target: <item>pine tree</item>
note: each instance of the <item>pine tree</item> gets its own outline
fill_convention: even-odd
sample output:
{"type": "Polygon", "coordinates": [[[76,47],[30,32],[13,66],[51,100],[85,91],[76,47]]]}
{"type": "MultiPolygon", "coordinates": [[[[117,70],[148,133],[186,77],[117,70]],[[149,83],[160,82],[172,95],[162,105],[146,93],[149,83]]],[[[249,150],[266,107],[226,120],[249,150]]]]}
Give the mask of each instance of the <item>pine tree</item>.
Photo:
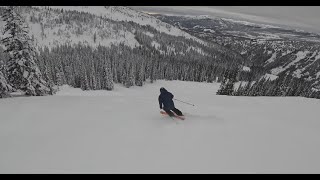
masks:
{"type": "Polygon", "coordinates": [[[230,71],[226,70],[223,77],[222,81],[220,85],[220,87],[216,94],[219,95],[226,95],[226,91],[225,93],[226,90],[226,86],[227,82],[228,78],[227,80],[227,75],[229,72],[230,71]]]}
{"type": "Polygon", "coordinates": [[[241,96],[243,92],[243,88],[244,90],[242,83],[243,83],[241,80],[239,87],[238,88],[234,90],[233,95],[236,96],[241,96]]]}
{"type": "Polygon", "coordinates": [[[295,93],[297,88],[296,82],[295,78],[291,78],[289,85],[288,84],[289,88],[288,86],[287,96],[294,96],[295,93]]]}
{"type": "Polygon", "coordinates": [[[131,63],[129,67],[129,72],[127,74],[126,79],[125,86],[128,88],[134,85],[135,84],[134,71],[134,67],[131,63]]]}
{"type": "Polygon", "coordinates": [[[303,86],[303,88],[301,94],[302,97],[310,97],[310,96],[312,92],[312,88],[310,83],[306,82],[305,82],[303,86]]]}
{"type": "Polygon", "coordinates": [[[253,85],[250,91],[250,96],[259,96],[263,95],[262,92],[264,87],[263,86],[265,82],[265,78],[264,77],[262,78],[257,82],[253,85]]]}
{"type": "Polygon", "coordinates": [[[49,75],[50,73],[47,67],[45,67],[45,70],[43,76],[45,80],[46,81],[50,91],[49,92],[50,95],[52,95],[57,91],[55,90],[54,89],[54,84],[52,78],[50,77],[53,77],[49,75]]]}
{"type": "Polygon", "coordinates": [[[109,90],[113,90],[114,88],[113,80],[112,76],[112,72],[110,63],[107,63],[106,67],[104,69],[103,74],[103,78],[105,86],[104,89],[109,90]]]}
{"type": "Polygon", "coordinates": [[[3,18],[6,23],[4,31],[6,33],[8,33],[8,37],[5,37],[2,41],[6,48],[5,52],[8,52],[10,56],[8,63],[8,81],[12,84],[15,89],[19,89],[25,91],[26,95],[30,95],[34,96],[45,95],[50,93],[50,89],[45,81],[43,80],[42,75],[35,61],[35,53],[34,49],[32,45],[31,38],[29,37],[27,28],[25,25],[21,16],[15,12],[14,7],[10,6],[5,9],[3,14],[3,18]]]}
{"type": "Polygon", "coordinates": [[[153,83],[155,79],[154,74],[154,73],[156,70],[154,66],[152,64],[151,66],[150,78],[150,82],[153,83]]]}
{"type": "Polygon", "coordinates": [[[128,74],[127,76],[127,72],[125,68],[123,67],[121,67],[120,76],[120,83],[123,83],[121,84],[126,85],[126,81],[128,74]]]}
{"type": "MultiPolygon", "coordinates": [[[[155,62],[153,66],[152,65],[153,69],[151,72],[153,74],[151,74],[153,78],[153,82],[154,82],[158,79],[159,79],[160,70],[158,66],[159,66],[159,63],[156,59],[155,62]]],[[[146,76],[144,76],[144,82],[146,80],[146,76]]]]}
{"type": "Polygon", "coordinates": [[[245,86],[243,90],[243,94],[241,95],[245,96],[249,96],[250,88],[251,90],[252,84],[254,82],[250,81],[245,85],[245,86]]]}
{"type": "Polygon", "coordinates": [[[9,97],[9,92],[12,91],[12,87],[8,84],[2,72],[0,70],[0,98],[9,97]]]}
{"type": "Polygon", "coordinates": [[[95,67],[92,59],[91,68],[91,69],[90,73],[91,71],[90,75],[91,89],[96,90],[97,88],[96,74],[95,67]]]}
{"type": "Polygon", "coordinates": [[[56,83],[58,86],[62,86],[64,84],[63,77],[64,74],[62,70],[60,68],[55,70],[57,71],[56,74],[56,83]]]}
{"type": "Polygon", "coordinates": [[[316,91],[311,90],[309,97],[312,98],[316,98],[316,91]]]}
{"type": "Polygon", "coordinates": [[[282,95],[281,88],[281,80],[277,80],[274,87],[272,92],[272,96],[281,96],[282,95]]]}
{"type": "Polygon", "coordinates": [[[304,86],[303,88],[303,85],[301,81],[298,81],[297,84],[297,86],[294,96],[301,96],[301,94],[303,90],[304,86]]]}
{"type": "Polygon", "coordinates": [[[234,90],[234,85],[236,81],[237,71],[233,70],[233,72],[232,70],[228,77],[228,81],[226,85],[226,94],[228,95],[232,95],[232,94],[234,90]]]}
{"type": "Polygon", "coordinates": [[[82,85],[81,89],[84,90],[90,90],[90,87],[87,74],[85,69],[84,71],[84,75],[83,73],[81,80],[82,78],[81,83],[81,87],[82,85]]]}
{"type": "Polygon", "coordinates": [[[225,72],[223,80],[220,86],[220,88],[217,92],[218,95],[232,95],[232,94],[234,91],[234,86],[236,79],[236,75],[237,75],[236,71],[232,70],[234,71],[226,70],[226,72],[225,72]]]}
{"type": "Polygon", "coordinates": [[[96,39],[97,39],[96,35],[96,31],[93,36],[94,43],[96,43],[96,39]]]}
{"type": "Polygon", "coordinates": [[[138,86],[142,86],[143,84],[145,74],[144,70],[144,66],[143,62],[140,66],[140,67],[137,79],[136,81],[136,85],[138,86]]]}
{"type": "Polygon", "coordinates": [[[118,70],[117,72],[118,65],[117,67],[115,61],[113,61],[113,65],[111,69],[112,69],[113,79],[114,83],[119,83],[118,78],[118,72],[117,74],[118,70]]]}
{"type": "Polygon", "coordinates": [[[267,92],[268,88],[272,82],[273,81],[271,81],[268,79],[266,79],[264,83],[262,85],[261,96],[267,96],[267,92]]]}

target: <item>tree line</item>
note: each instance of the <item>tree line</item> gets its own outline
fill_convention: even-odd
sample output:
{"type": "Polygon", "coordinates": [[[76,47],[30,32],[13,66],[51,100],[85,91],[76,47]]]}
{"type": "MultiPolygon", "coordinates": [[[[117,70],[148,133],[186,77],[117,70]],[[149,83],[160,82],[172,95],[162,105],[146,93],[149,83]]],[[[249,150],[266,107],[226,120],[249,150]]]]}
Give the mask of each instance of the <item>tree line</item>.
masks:
{"type": "Polygon", "coordinates": [[[263,77],[255,81],[249,80],[244,85],[242,81],[239,86],[240,87],[235,88],[235,82],[237,82],[239,72],[236,68],[232,70],[225,71],[222,82],[219,89],[216,93],[218,95],[244,96],[297,96],[311,98],[315,98],[320,99],[320,91],[313,88],[312,82],[307,81],[301,78],[297,78],[292,76],[288,74],[281,74],[278,78],[274,80],[270,80],[269,78],[263,77]]]}

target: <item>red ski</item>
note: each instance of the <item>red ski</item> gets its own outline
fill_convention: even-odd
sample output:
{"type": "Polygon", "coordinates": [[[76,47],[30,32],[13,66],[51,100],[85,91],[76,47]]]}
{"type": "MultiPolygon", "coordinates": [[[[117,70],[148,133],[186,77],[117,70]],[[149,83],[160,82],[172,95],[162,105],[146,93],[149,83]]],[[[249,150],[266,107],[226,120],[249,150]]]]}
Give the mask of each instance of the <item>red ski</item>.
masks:
{"type": "MultiPolygon", "coordinates": [[[[183,116],[179,116],[173,112],[174,116],[175,117],[182,120],[185,120],[185,117],[183,116]]],[[[160,111],[160,113],[164,115],[169,115],[164,111],[160,111]]]]}

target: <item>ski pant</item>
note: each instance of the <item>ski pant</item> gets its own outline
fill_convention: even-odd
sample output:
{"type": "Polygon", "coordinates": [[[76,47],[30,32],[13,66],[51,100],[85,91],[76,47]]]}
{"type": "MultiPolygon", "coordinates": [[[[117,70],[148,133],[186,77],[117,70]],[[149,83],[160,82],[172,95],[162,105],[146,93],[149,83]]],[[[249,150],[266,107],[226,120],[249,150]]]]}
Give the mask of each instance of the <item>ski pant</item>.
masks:
{"type": "Polygon", "coordinates": [[[174,116],[173,112],[179,116],[182,116],[183,115],[181,111],[179,109],[175,108],[174,108],[170,110],[166,109],[163,110],[170,116],[174,116]]]}

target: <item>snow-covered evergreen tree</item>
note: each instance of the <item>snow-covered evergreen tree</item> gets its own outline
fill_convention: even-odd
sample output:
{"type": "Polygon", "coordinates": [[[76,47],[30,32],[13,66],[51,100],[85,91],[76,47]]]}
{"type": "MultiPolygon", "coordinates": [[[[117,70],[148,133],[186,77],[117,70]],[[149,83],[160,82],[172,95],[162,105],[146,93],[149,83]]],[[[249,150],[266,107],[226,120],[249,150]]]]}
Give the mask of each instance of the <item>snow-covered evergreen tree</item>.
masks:
{"type": "Polygon", "coordinates": [[[128,72],[126,78],[125,82],[125,86],[128,88],[134,85],[135,83],[135,79],[134,77],[135,71],[134,67],[132,63],[130,63],[128,72]]]}
{"type": "Polygon", "coordinates": [[[96,31],[93,36],[94,43],[96,43],[97,36],[96,35],[96,31]]]}
{"type": "Polygon", "coordinates": [[[244,87],[243,87],[242,83],[243,83],[241,80],[239,87],[234,91],[233,95],[236,96],[241,96],[243,92],[244,87]]]}
{"type": "Polygon", "coordinates": [[[143,62],[140,66],[140,68],[137,75],[137,79],[135,83],[136,83],[137,86],[142,86],[143,84],[145,73],[144,71],[145,67],[144,69],[144,65],[143,62]]]}
{"type": "Polygon", "coordinates": [[[225,95],[226,94],[225,91],[226,87],[227,79],[226,75],[228,74],[228,70],[226,70],[224,76],[220,85],[220,87],[217,92],[216,94],[219,95],[225,95]]]}
{"type": "Polygon", "coordinates": [[[2,72],[5,72],[6,68],[5,69],[5,65],[1,59],[0,61],[0,98],[8,97],[9,95],[9,91],[12,91],[13,90],[11,86],[8,83],[6,79],[6,77],[4,73],[2,72]]]}
{"type": "Polygon", "coordinates": [[[217,95],[232,95],[232,94],[234,90],[234,86],[236,79],[236,71],[225,70],[227,71],[225,72],[223,80],[220,86],[220,88],[217,92],[217,95]]]}
{"type": "Polygon", "coordinates": [[[50,89],[47,84],[42,77],[42,75],[35,61],[35,53],[34,49],[32,45],[31,38],[29,37],[27,27],[24,22],[21,16],[15,12],[14,7],[10,6],[5,9],[2,18],[6,22],[4,31],[8,36],[3,39],[2,40],[6,48],[5,52],[7,52],[10,54],[10,58],[8,62],[8,81],[12,84],[15,89],[19,89],[23,91],[28,95],[38,96],[41,95],[45,95],[50,93],[50,89]]]}
{"type": "Polygon", "coordinates": [[[96,90],[97,88],[96,73],[96,72],[93,60],[91,62],[90,79],[91,89],[96,90]]]}
{"type": "Polygon", "coordinates": [[[112,69],[113,79],[114,83],[119,83],[118,79],[117,68],[115,61],[114,60],[113,65],[112,67],[114,67],[110,69],[112,69]]]}
{"type": "Polygon", "coordinates": [[[49,94],[53,95],[57,90],[57,89],[54,90],[55,85],[52,79],[52,76],[48,74],[50,74],[50,73],[47,67],[45,67],[45,71],[44,72],[43,77],[47,83],[48,86],[50,91],[49,90],[49,94]]]}
{"type": "Polygon", "coordinates": [[[63,82],[62,75],[61,71],[58,70],[56,73],[56,83],[58,86],[62,86],[64,83],[63,82]]]}
{"type": "Polygon", "coordinates": [[[13,89],[12,88],[7,82],[2,72],[0,70],[0,98],[8,97],[9,96],[9,92],[13,89]]]}
{"type": "Polygon", "coordinates": [[[84,73],[81,78],[81,89],[86,90],[90,90],[88,78],[86,71],[84,69],[84,73]]]}
{"type": "Polygon", "coordinates": [[[113,80],[112,76],[112,72],[110,63],[108,62],[106,67],[104,68],[103,77],[103,78],[105,85],[104,89],[109,90],[113,90],[114,88],[113,80]]]}
{"type": "Polygon", "coordinates": [[[154,66],[151,67],[150,78],[150,82],[153,83],[155,79],[154,74],[156,73],[154,73],[156,70],[154,66]]]}

